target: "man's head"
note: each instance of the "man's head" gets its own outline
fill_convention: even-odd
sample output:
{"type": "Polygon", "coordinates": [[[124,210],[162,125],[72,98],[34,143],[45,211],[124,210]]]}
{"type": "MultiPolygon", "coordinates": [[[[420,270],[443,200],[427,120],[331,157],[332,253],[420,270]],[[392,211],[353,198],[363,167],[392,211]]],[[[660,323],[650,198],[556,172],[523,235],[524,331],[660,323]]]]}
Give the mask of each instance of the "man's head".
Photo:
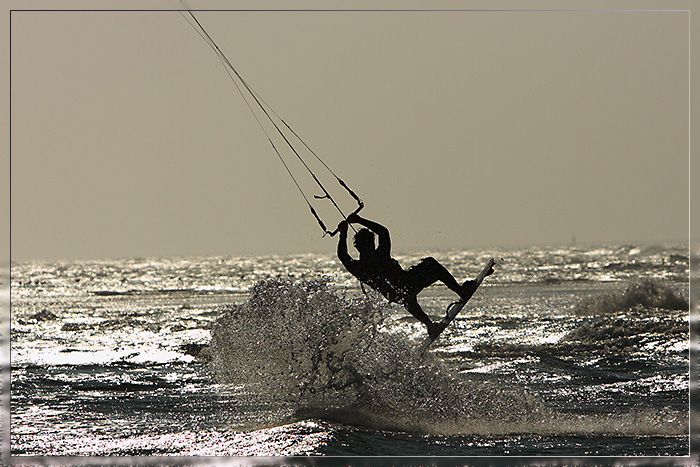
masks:
{"type": "Polygon", "coordinates": [[[356,233],[354,237],[353,244],[360,254],[373,252],[375,249],[375,237],[374,233],[370,230],[366,228],[362,228],[356,233]]]}

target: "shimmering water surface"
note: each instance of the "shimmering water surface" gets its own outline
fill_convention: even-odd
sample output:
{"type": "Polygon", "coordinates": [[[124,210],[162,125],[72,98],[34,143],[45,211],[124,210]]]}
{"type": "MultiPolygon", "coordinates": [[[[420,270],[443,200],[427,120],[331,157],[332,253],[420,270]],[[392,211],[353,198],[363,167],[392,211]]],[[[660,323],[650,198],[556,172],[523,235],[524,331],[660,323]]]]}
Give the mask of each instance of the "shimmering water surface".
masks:
{"type": "MultiPolygon", "coordinates": [[[[158,258],[92,261],[12,263],[11,268],[11,448],[14,455],[238,455],[277,456],[306,455],[688,455],[688,248],[683,245],[626,245],[419,253],[397,257],[404,267],[431,253],[460,278],[474,277],[489,257],[502,258],[496,273],[485,281],[463,312],[424,356],[416,351],[426,332],[411,316],[372,293],[365,295],[332,255],[193,258],[158,258]]],[[[435,285],[419,297],[427,312],[437,319],[455,298],[444,286],[435,285]]]]}

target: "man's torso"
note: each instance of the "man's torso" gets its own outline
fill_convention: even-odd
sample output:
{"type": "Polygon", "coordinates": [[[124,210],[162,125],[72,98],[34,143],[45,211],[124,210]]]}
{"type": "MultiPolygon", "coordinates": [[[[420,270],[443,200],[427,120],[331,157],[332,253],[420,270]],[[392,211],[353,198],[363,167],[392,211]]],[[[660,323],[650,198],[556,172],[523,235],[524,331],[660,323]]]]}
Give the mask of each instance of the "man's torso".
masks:
{"type": "Polygon", "coordinates": [[[379,292],[390,301],[400,303],[407,293],[406,272],[397,261],[389,256],[376,256],[355,260],[349,265],[348,270],[362,282],[368,285],[379,292]]]}

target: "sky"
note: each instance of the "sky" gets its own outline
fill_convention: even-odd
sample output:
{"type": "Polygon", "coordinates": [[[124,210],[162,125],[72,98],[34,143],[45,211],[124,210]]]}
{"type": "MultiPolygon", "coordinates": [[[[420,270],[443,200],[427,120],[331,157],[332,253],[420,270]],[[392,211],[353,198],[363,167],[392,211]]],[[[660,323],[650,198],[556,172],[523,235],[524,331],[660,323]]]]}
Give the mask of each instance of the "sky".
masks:
{"type": "MultiPolygon", "coordinates": [[[[324,11],[241,11],[252,8],[315,8],[315,2],[227,2],[225,8],[239,11],[196,11],[198,19],[246,81],[365,202],[364,215],[389,227],[395,252],[537,245],[612,243],[688,242],[691,200],[699,195],[689,182],[689,18],[689,11],[611,11],[640,7],[641,3],[606,2],[604,11],[591,2],[566,2],[573,11],[545,11],[533,3],[533,11],[477,11],[484,2],[411,2],[426,11],[348,11],[348,2],[322,3],[324,11]]],[[[10,258],[14,260],[274,254],[335,251],[335,239],[325,236],[216,54],[176,11],[56,11],[84,7],[84,2],[26,2],[14,7],[52,10],[10,12],[10,47],[10,258]]],[[[327,200],[314,200],[321,193],[292,153],[282,155],[328,227],[334,228],[341,218],[327,200]]],[[[332,176],[321,181],[346,214],[357,206],[332,176]]],[[[175,2],[120,2],[118,8],[173,8],[175,2]]],[[[689,10],[690,2],[645,2],[653,8],[689,10]]],[[[188,2],[192,9],[222,8],[221,2],[188,2]]],[[[328,175],[322,166],[311,168],[320,177],[328,175]]],[[[491,7],[507,8],[512,4],[492,2],[491,7]]]]}

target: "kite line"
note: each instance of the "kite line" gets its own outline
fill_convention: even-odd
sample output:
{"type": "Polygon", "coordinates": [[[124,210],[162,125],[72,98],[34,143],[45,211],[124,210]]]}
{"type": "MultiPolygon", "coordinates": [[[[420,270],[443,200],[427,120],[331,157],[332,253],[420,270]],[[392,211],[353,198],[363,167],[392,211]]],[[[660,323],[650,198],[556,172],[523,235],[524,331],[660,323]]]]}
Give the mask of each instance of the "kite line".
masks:
{"type": "Polygon", "coordinates": [[[348,217],[297,150],[290,140],[294,139],[305,147],[336,180],[359,205],[353,213],[357,213],[363,209],[364,204],[360,197],[327,165],[291,127],[288,123],[277,114],[253,89],[233,65],[199,21],[190,9],[184,11],[178,10],[181,15],[200,36],[214,51],[241,96],[268,140],[274,151],[324,233],[334,237],[338,232],[338,228],[334,231],[329,230],[315,209],[310,199],[301,187],[299,182],[278,148],[274,143],[271,136],[254,109],[258,108],[263,113],[263,118],[270,122],[278,134],[300,162],[324,195],[313,195],[313,198],[320,200],[327,199],[345,220],[348,217]],[[290,133],[285,135],[285,128],[290,133]]]}

